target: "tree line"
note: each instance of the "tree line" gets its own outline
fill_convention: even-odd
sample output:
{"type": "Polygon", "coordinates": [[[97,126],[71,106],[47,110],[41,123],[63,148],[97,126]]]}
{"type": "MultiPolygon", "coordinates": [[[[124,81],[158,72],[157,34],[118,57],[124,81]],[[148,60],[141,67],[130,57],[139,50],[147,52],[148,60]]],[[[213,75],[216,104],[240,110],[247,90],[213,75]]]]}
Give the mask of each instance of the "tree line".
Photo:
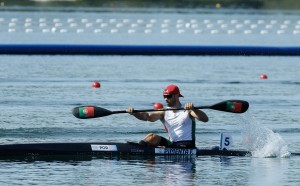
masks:
{"type": "Polygon", "coordinates": [[[141,7],[145,8],[149,7],[156,8],[154,7],[161,8],[243,8],[266,9],[300,9],[300,0],[67,0],[63,1],[63,0],[58,1],[52,0],[44,1],[46,0],[0,0],[0,5],[3,6],[71,6],[94,7],[141,7]]]}

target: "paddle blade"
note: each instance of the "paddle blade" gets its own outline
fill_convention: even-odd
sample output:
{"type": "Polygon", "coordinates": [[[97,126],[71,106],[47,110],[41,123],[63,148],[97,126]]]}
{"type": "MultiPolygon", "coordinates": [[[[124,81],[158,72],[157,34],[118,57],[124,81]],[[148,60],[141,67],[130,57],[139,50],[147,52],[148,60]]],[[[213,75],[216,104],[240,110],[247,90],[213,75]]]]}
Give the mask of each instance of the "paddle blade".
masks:
{"type": "Polygon", "coordinates": [[[239,100],[229,100],[218,103],[209,107],[211,109],[222,111],[234,113],[243,113],[247,111],[249,107],[249,103],[245,101],[239,100]]]}
{"type": "Polygon", "coordinates": [[[96,118],[106,116],[113,114],[113,112],[106,109],[100,107],[90,106],[83,106],[79,107],[76,107],[72,109],[72,114],[76,117],[80,119],[85,119],[96,118]]]}

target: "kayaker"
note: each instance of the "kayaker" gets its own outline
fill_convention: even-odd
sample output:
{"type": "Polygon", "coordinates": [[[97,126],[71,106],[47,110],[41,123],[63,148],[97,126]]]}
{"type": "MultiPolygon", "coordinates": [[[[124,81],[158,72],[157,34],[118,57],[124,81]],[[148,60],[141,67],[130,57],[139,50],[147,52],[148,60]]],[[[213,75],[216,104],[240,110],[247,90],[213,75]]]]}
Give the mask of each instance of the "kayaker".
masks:
{"type": "MultiPolygon", "coordinates": [[[[177,111],[170,110],[166,111],[144,112],[140,112],[134,113],[134,108],[127,108],[126,111],[130,114],[141,120],[146,121],[154,122],[160,120],[164,124],[167,131],[169,135],[169,140],[163,137],[153,133],[146,135],[144,139],[138,143],[142,145],[157,146],[161,146],[179,148],[195,148],[195,132],[196,124],[195,119],[203,122],[207,122],[208,118],[206,114],[202,111],[194,108],[193,103],[187,103],[183,106],[185,110],[175,110],[177,111]]],[[[172,84],[167,86],[163,92],[163,95],[166,102],[168,108],[182,108],[182,104],[178,98],[183,97],[180,92],[178,86],[172,84]]]]}

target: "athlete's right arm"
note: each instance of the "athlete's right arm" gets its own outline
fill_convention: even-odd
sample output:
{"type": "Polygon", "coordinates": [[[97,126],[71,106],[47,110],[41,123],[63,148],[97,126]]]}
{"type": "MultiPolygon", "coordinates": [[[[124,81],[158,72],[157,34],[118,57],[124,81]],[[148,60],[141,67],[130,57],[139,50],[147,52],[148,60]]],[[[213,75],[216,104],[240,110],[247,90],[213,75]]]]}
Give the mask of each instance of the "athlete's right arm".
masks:
{"type": "Polygon", "coordinates": [[[163,119],[164,113],[164,111],[147,112],[134,112],[134,108],[127,108],[126,111],[127,112],[132,115],[136,117],[138,119],[145,121],[155,122],[155,121],[163,119]]]}

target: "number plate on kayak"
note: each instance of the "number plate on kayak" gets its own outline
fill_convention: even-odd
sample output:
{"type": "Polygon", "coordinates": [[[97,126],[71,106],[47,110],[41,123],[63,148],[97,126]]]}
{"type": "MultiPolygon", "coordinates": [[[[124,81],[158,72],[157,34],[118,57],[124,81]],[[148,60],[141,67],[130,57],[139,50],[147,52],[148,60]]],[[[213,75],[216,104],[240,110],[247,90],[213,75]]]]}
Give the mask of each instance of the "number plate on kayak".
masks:
{"type": "Polygon", "coordinates": [[[117,146],[115,145],[101,145],[91,144],[91,147],[92,151],[118,151],[117,148],[117,146]]]}
{"type": "Polygon", "coordinates": [[[155,154],[171,154],[186,155],[196,155],[197,152],[196,149],[184,149],[168,148],[155,148],[155,154]]]}

